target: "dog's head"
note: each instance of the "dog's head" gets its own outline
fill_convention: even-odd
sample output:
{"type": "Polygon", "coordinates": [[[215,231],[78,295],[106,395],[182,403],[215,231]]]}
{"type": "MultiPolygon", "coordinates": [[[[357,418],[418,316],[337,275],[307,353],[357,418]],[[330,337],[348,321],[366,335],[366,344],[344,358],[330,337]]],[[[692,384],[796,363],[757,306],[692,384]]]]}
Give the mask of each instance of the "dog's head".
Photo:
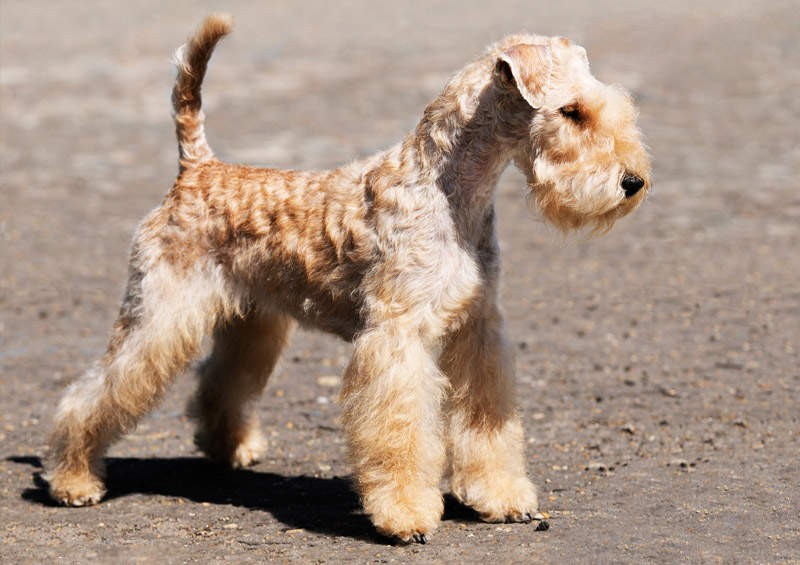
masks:
{"type": "Polygon", "coordinates": [[[585,50],[563,38],[551,38],[536,36],[511,36],[490,48],[496,59],[493,78],[497,87],[511,96],[520,97],[533,109],[515,155],[515,162],[527,177],[532,197],[543,216],[563,231],[589,226],[600,231],[610,229],[614,221],[632,211],[643,199],[651,183],[649,159],[636,124],[637,113],[629,95],[622,88],[601,83],[591,74],[585,50]]]}

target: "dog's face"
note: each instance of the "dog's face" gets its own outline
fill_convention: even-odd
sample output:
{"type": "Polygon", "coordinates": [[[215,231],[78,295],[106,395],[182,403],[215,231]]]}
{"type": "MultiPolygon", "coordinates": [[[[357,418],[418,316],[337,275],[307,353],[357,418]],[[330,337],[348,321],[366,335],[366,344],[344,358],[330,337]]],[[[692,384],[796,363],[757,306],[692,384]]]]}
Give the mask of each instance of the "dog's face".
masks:
{"type": "Polygon", "coordinates": [[[514,161],[527,177],[532,198],[545,218],[564,231],[590,226],[599,231],[609,230],[615,220],[632,211],[642,200],[650,185],[650,162],[636,126],[636,111],[628,94],[619,87],[603,84],[591,75],[585,50],[563,38],[519,36],[505,40],[513,44],[499,45],[495,76],[498,82],[516,90],[534,110],[529,125],[529,137],[522,139],[514,161]]]}

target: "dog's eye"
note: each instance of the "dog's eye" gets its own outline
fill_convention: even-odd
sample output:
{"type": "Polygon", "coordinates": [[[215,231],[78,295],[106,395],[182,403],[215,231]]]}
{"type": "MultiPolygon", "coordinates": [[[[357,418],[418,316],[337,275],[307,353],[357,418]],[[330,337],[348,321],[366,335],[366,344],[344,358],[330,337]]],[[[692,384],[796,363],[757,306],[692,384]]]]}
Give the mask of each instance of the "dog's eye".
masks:
{"type": "Polygon", "coordinates": [[[567,119],[576,123],[580,123],[583,118],[578,104],[570,104],[559,109],[561,115],[567,119]]]}

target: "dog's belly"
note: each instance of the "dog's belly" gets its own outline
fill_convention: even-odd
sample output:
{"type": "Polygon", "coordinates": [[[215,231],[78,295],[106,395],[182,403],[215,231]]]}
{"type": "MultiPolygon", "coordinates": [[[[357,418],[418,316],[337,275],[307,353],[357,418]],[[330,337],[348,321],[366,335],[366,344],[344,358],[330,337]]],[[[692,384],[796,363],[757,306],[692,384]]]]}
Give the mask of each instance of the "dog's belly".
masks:
{"type": "Polygon", "coordinates": [[[292,316],[304,327],[323,331],[334,334],[347,341],[352,341],[356,333],[362,329],[361,305],[350,292],[343,292],[339,289],[316,288],[307,284],[287,284],[267,289],[257,289],[255,294],[268,309],[282,311],[292,316]]]}
{"type": "Polygon", "coordinates": [[[244,282],[247,288],[246,293],[248,297],[258,309],[283,312],[292,316],[304,327],[316,329],[337,335],[348,342],[363,328],[361,287],[364,269],[354,262],[332,262],[323,268],[318,265],[311,265],[297,256],[290,258],[283,254],[279,257],[271,257],[268,252],[254,255],[260,258],[256,264],[242,265],[234,261],[229,264],[233,281],[244,282]]]}
{"type": "Polygon", "coordinates": [[[363,327],[358,306],[353,302],[343,300],[337,301],[331,300],[317,296],[313,297],[309,296],[303,298],[298,307],[293,308],[290,312],[302,326],[323,331],[334,334],[347,341],[352,341],[354,337],[363,327]]]}

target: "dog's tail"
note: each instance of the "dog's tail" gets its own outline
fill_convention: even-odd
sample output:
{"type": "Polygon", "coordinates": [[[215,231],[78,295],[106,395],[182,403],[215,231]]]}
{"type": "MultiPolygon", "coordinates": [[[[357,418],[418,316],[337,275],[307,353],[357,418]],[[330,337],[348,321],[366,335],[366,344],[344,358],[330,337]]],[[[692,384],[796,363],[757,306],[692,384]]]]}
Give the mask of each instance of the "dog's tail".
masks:
{"type": "Polygon", "coordinates": [[[210,14],[191,38],[175,52],[174,59],[178,72],[172,95],[176,131],[179,147],[179,166],[181,171],[213,158],[213,153],[206,140],[204,128],[204,115],[201,109],[201,87],[210,57],[218,41],[232,30],[232,17],[226,14],[210,14]]]}

